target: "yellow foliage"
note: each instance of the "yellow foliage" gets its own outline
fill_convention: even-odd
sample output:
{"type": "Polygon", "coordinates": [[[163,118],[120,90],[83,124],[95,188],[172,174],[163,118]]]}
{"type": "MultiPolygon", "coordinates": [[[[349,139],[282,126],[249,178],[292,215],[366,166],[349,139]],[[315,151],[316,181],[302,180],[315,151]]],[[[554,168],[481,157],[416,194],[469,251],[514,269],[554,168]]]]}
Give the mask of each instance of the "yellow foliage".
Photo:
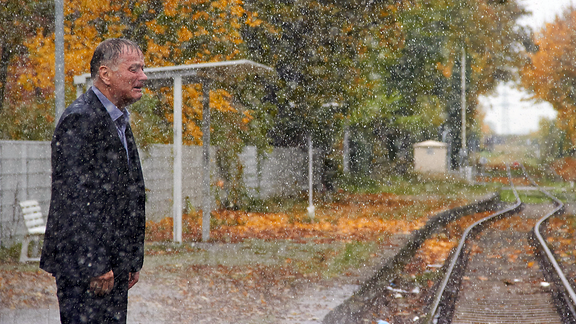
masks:
{"type": "MultiPolygon", "coordinates": [[[[246,10],[242,0],[167,0],[157,3],[150,0],[136,0],[131,2],[68,0],[65,7],[65,67],[66,83],[69,88],[73,81],[73,76],[88,72],[90,59],[95,48],[104,39],[131,35],[136,29],[145,36],[136,40],[143,48],[147,67],[169,66],[236,59],[241,53],[239,46],[243,41],[240,31],[244,23],[250,26],[258,26],[261,22],[256,14],[246,10]],[[183,45],[194,41],[196,45],[192,48],[183,45]],[[155,19],[162,16],[170,19],[155,19]]],[[[28,39],[24,45],[28,48],[30,69],[19,75],[17,81],[19,86],[26,91],[34,91],[41,88],[43,92],[51,94],[54,87],[54,33],[45,34],[40,29],[36,36],[28,39]]],[[[184,136],[186,143],[200,143],[202,132],[195,123],[202,118],[202,93],[200,85],[191,85],[184,88],[183,114],[184,136]]],[[[236,119],[239,124],[245,124],[251,120],[252,116],[238,111],[231,104],[231,94],[222,89],[213,89],[210,94],[211,100],[211,108],[226,113],[241,115],[236,119]]],[[[173,93],[169,88],[158,91],[162,96],[166,119],[173,121],[171,109],[173,93]]]]}
{"type": "Polygon", "coordinates": [[[168,16],[172,17],[177,15],[178,11],[177,12],[178,6],[178,0],[165,0],[163,1],[164,5],[164,13],[168,16]]]}
{"type": "Polygon", "coordinates": [[[443,65],[441,62],[437,62],[437,64],[436,68],[440,71],[441,71],[444,77],[449,78],[451,77],[454,64],[454,60],[450,60],[447,65],[443,65]]]}
{"type": "Polygon", "coordinates": [[[567,12],[563,17],[558,17],[553,23],[549,23],[537,34],[536,43],[539,47],[539,51],[530,55],[531,64],[526,64],[522,71],[522,86],[533,91],[533,98],[549,101],[558,113],[557,120],[559,128],[565,131],[573,146],[576,145],[576,101],[573,94],[573,82],[576,78],[576,64],[573,58],[573,54],[576,49],[576,11],[567,12]]]}
{"type": "Polygon", "coordinates": [[[158,25],[156,21],[154,20],[152,21],[146,22],[146,24],[151,30],[153,32],[156,34],[164,34],[166,30],[166,27],[161,25],[158,25]]]}
{"type": "Polygon", "coordinates": [[[192,32],[185,26],[182,26],[180,30],[178,32],[178,37],[180,42],[184,42],[189,40],[194,37],[193,36],[192,32]]]}

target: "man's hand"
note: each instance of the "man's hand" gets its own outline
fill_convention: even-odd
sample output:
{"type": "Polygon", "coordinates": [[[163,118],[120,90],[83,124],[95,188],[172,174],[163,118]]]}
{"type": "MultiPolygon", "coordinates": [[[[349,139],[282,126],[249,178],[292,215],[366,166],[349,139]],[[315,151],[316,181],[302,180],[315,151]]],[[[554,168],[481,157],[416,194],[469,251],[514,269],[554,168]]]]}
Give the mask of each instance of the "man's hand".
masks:
{"type": "Polygon", "coordinates": [[[95,277],[90,280],[90,290],[97,295],[101,296],[107,294],[111,291],[114,286],[114,275],[112,269],[110,271],[100,276],[95,277]]]}
{"type": "Polygon", "coordinates": [[[139,280],[139,272],[130,272],[129,275],[129,282],[128,289],[132,288],[139,280]]]}

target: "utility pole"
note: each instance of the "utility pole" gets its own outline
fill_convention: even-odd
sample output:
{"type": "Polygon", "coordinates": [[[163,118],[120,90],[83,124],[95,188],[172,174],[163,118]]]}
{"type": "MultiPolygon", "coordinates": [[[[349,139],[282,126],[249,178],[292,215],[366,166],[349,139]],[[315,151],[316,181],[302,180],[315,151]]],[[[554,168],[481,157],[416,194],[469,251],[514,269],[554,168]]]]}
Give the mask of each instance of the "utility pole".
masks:
{"type": "Polygon", "coordinates": [[[472,182],[472,167],[468,165],[468,153],[467,149],[466,126],[466,52],[464,46],[462,49],[462,53],[461,80],[461,114],[462,118],[461,125],[461,133],[462,141],[461,158],[462,160],[461,165],[461,169],[465,178],[470,182],[472,182]]]}
{"type": "Polygon", "coordinates": [[[55,0],[55,123],[57,123],[65,108],[65,83],[64,60],[64,17],[63,0],[55,0]]]}
{"type": "Polygon", "coordinates": [[[462,48],[461,71],[461,137],[462,141],[461,150],[462,166],[467,165],[467,146],[466,141],[467,143],[466,134],[466,53],[464,48],[462,48]]]}
{"type": "Polygon", "coordinates": [[[510,134],[509,119],[509,103],[507,99],[508,97],[508,92],[506,87],[504,86],[503,88],[502,103],[501,105],[502,109],[501,111],[502,117],[501,121],[502,125],[501,127],[502,133],[507,135],[510,134]]]}

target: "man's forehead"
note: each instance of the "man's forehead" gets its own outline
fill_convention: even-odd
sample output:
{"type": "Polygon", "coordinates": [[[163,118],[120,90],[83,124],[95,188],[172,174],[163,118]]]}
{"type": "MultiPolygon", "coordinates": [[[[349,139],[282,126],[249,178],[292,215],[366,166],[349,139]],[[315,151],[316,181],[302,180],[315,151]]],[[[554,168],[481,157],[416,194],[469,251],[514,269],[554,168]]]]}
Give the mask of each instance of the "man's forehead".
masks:
{"type": "Polygon", "coordinates": [[[141,57],[143,57],[143,54],[140,49],[139,49],[135,47],[124,45],[120,52],[120,55],[129,55],[136,54],[141,57]]]}
{"type": "Polygon", "coordinates": [[[137,48],[125,47],[120,53],[117,60],[117,64],[125,64],[132,65],[136,63],[140,64],[144,64],[144,57],[142,52],[138,49],[137,48]]]}

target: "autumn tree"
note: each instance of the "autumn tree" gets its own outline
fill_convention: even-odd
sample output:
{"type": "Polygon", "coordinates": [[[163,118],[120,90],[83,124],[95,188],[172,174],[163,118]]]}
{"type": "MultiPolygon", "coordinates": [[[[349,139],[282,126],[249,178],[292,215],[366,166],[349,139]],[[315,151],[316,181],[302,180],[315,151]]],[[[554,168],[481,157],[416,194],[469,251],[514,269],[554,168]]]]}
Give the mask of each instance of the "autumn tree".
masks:
{"type": "Polygon", "coordinates": [[[519,26],[516,21],[526,12],[514,1],[499,2],[486,0],[440,1],[426,1],[416,0],[405,3],[397,18],[401,27],[402,46],[399,54],[392,55],[380,54],[378,46],[371,49],[374,53],[367,64],[372,67],[373,78],[380,80],[380,93],[366,102],[367,107],[379,108],[382,117],[374,121],[380,137],[385,144],[382,150],[393,161],[398,153],[407,152],[415,141],[427,139],[440,139],[441,130],[447,130],[455,157],[460,147],[461,112],[460,99],[461,84],[460,76],[462,48],[466,50],[466,81],[467,125],[469,133],[476,117],[476,107],[479,95],[490,93],[499,82],[515,79],[519,68],[525,60],[526,47],[530,45],[530,31],[519,26]]]}
{"type": "MultiPolygon", "coordinates": [[[[67,102],[74,100],[74,91],[71,86],[74,76],[88,72],[90,58],[96,46],[104,39],[115,37],[123,37],[134,40],[142,48],[147,66],[156,67],[240,59],[246,57],[241,31],[244,26],[257,26],[261,23],[256,14],[246,10],[241,0],[134,0],[122,2],[104,1],[91,2],[72,0],[65,4],[65,54],[67,94],[67,102]]],[[[238,156],[244,145],[252,143],[261,146],[267,146],[268,142],[255,137],[266,135],[266,123],[256,122],[253,117],[263,115],[259,110],[268,109],[253,93],[258,92],[262,82],[252,80],[244,85],[227,87],[214,83],[210,92],[210,101],[214,116],[212,125],[212,145],[227,147],[227,156],[235,159],[236,163],[228,168],[241,169],[238,156]]],[[[167,88],[149,89],[142,100],[133,106],[133,127],[140,143],[144,145],[152,143],[167,143],[171,141],[171,124],[173,120],[172,89],[167,88]]],[[[34,37],[28,38],[25,43],[29,52],[27,59],[33,68],[19,78],[19,82],[25,91],[31,92],[42,89],[38,94],[44,101],[43,111],[52,114],[52,101],[54,70],[54,33],[46,29],[34,37]]],[[[183,87],[183,139],[186,144],[202,144],[200,126],[202,118],[202,85],[192,84],[183,87]]],[[[238,173],[230,169],[222,173],[230,175],[238,173]]],[[[229,179],[232,186],[242,184],[229,179]]]]}
{"type": "Polygon", "coordinates": [[[558,113],[556,121],[558,129],[566,136],[563,147],[558,149],[566,151],[573,151],[576,144],[576,64],[574,56],[576,49],[576,12],[573,7],[560,16],[556,17],[555,21],[547,24],[537,33],[535,42],[539,48],[537,52],[530,55],[531,62],[525,65],[522,71],[522,86],[533,93],[532,99],[548,101],[558,113]]]}
{"type": "MultiPolygon", "coordinates": [[[[65,15],[65,55],[67,84],[71,85],[73,76],[88,72],[89,62],[96,45],[106,38],[117,37],[125,37],[136,41],[142,47],[148,67],[165,66],[237,59],[243,57],[242,40],[240,30],[243,24],[256,25],[260,22],[253,14],[244,10],[242,2],[237,0],[199,1],[176,0],[172,1],[136,0],[116,3],[106,1],[98,2],[71,1],[67,3],[65,15]]],[[[29,90],[34,88],[53,89],[53,66],[54,54],[53,33],[44,33],[27,40],[26,45],[30,51],[29,58],[34,66],[34,71],[20,79],[21,84],[29,90]]],[[[201,118],[201,86],[191,85],[184,88],[184,121],[185,127],[184,140],[189,143],[199,143],[202,136],[197,123],[201,118]]],[[[231,112],[238,112],[230,103],[231,94],[225,89],[220,88],[212,92],[214,109],[231,112]]],[[[161,89],[163,108],[154,112],[172,120],[169,103],[172,99],[169,89],[161,89]]],[[[74,99],[68,96],[68,101],[74,99]]]]}
{"type": "Polygon", "coordinates": [[[41,109],[38,109],[39,103],[34,100],[34,94],[24,92],[17,82],[18,78],[25,72],[30,72],[29,64],[24,56],[27,52],[26,40],[34,35],[42,27],[47,33],[53,28],[54,14],[53,1],[25,1],[4,0],[0,2],[0,139],[22,138],[27,139],[43,139],[52,131],[53,116],[43,113],[41,109]]]}
{"type": "Polygon", "coordinates": [[[464,1],[455,6],[449,16],[454,18],[448,20],[453,24],[449,42],[450,55],[448,59],[448,64],[454,64],[454,69],[450,82],[452,90],[449,94],[447,102],[448,121],[444,126],[449,128],[449,135],[452,145],[452,166],[457,166],[457,156],[461,147],[461,128],[466,127],[469,141],[480,135],[473,130],[479,128],[476,122],[478,118],[476,109],[479,95],[491,94],[499,83],[518,80],[519,72],[522,66],[527,60],[527,54],[535,49],[531,35],[531,30],[518,24],[517,21],[527,13],[518,1],[487,1],[464,1]],[[466,99],[467,107],[466,114],[467,118],[466,125],[461,125],[461,105],[459,100],[461,87],[459,71],[461,64],[460,51],[463,47],[466,52],[466,99]]]}
{"type": "Polygon", "coordinates": [[[2,111],[8,73],[8,68],[14,57],[26,53],[26,48],[24,45],[25,40],[36,32],[38,28],[46,28],[48,33],[52,24],[54,14],[53,1],[33,1],[29,0],[25,1],[3,0],[0,3],[0,114],[2,111]]]}
{"type": "Polygon", "coordinates": [[[344,127],[349,124],[350,114],[369,94],[373,82],[367,79],[362,60],[366,47],[366,40],[373,30],[379,44],[390,47],[390,51],[397,47],[394,30],[398,29],[394,19],[398,1],[375,1],[354,0],[332,1],[264,1],[249,0],[246,6],[256,12],[263,23],[256,28],[245,29],[244,36],[250,57],[275,67],[280,81],[272,87],[270,99],[279,108],[273,118],[273,127],[270,133],[272,143],[277,146],[306,146],[307,137],[311,136],[315,147],[320,153],[318,158],[324,166],[323,175],[334,174],[342,163],[340,149],[344,127]]]}

